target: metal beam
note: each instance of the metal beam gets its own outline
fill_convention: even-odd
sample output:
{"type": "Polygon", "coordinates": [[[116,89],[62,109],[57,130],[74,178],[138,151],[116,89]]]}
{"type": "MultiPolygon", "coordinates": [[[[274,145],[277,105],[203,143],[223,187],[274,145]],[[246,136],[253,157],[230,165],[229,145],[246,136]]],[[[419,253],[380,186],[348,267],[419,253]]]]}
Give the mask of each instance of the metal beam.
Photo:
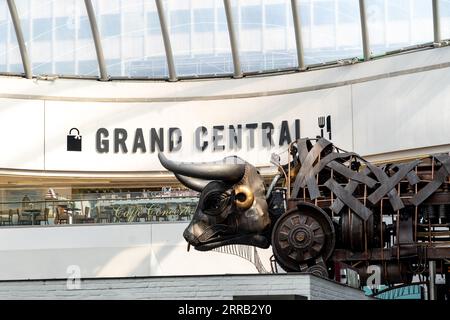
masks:
{"type": "Polygon", "coordinates": [[[95,46],[100,74],[100,81],[108,81],[109,79],[107,72],[101,41],[97,23],[94,10],[92,4],[91,0],[84,0],[89,20],[93,38],[95,46]]]}
{"type": "Polygon", "coordinates": [[[233,18],[230,0],[224,0],[224,5],[226,16],[228,31],[229,36],[234,68],[234,78],[242,78],[243,76],[240,61],[238,45],[234,26],[233,22],[233,18]]]}
{"type": "Polygon", "coordinates": [[[162,0],[155,0],[157,8],[160,23],[163,39],[165,50],[169,74],[169,81],[177,81],[177,77],[175,67],[172,49],[170,39],[170,37],[167,25],[164,9],[162,0]]]}
{"type": "Polygon", "coordinates": [[[14,27],[18,43],[24,70],[25,76],[28,80],[32,78],[32,74],[30,62],[27,50],[25,43],[21,26],[16,6],[14,0],[7,0],[7,2],[14,27]]]}
{"type": "Polygon", "coordinates": [[[291,4],[293,19],[295,35],[296,45],[298,64],[298,69],[301,70],[305,70],[306,68],[304,60],[304,53],[302,37],[301,26],[301,16],[299,12],[298,5],[298,1],[296,0],[291,0],[291,4]]]}
{"type": "Polygon", "coordinates": [[[437,300],[436,297],[436,261],[429,261],[429,296],[428,294],[429,299],[427,300],[437,300]]]}
{"type": "Polygon", "coordinates": [[[433,19],[433,25],[434,39],[434,43],[440,43],[441,41],[440,19],[440,11],[439,0],[434,0],[432,1],[433,19]]]}
{"type": "Polygon", "coordinates": [[[364,0],[359,0],[360,15],[361,29],[362,40],[364,59],[366,61],[370,60],[371,57],[370,46],[368,31],[367,23],[366,6],[366,1],[364,0]]]}

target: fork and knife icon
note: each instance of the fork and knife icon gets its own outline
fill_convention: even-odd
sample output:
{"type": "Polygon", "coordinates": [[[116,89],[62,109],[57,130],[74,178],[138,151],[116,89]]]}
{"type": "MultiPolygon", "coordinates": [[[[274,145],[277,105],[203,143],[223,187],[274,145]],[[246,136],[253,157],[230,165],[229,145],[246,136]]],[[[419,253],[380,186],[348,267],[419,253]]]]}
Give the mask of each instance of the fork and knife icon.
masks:
{"type": "Polygon", "coordinates": [[[331,130],[331,116],[329,115],[327,116],[322,116],[318,117],[318,125],[321,131],[321,133],[320,137],[323,138],[324,136],[324,129],[326,125],[326,130],[328,134],[328,139],[330,140],[332,139],[331,130]]]}

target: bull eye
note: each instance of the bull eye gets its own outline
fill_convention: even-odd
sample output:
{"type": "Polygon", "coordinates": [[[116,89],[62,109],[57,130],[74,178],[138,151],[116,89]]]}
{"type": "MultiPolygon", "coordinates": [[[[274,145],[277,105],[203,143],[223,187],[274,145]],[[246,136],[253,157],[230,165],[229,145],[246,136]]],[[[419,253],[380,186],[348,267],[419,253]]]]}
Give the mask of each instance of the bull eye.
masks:
{"type": "Polygon", "coordinates": [[[246,194],[241,192],[241,193],[236,194],[235,198],[236,198],[237,201],[241,202],[245,202],[246,198],[247,198],[246,194]]]}
{"type": "Polygon", "coordinates": [[[203,204],[203,210],[206,214],[213,215],[218,215],[222,213],[225,209],[227,205],[229,197],[226,193],[220,192],[212,192],[205,197],[203,204]]]}
{"type": "Polygon", "coordinates": [[[245,210],[249,209],[252,205],[254,200],[254,195],[252,191],[248,186],[244,185],[239,185],[234,189],[235,195],[235,202],[237,207],[241,209],[245,210]]]}

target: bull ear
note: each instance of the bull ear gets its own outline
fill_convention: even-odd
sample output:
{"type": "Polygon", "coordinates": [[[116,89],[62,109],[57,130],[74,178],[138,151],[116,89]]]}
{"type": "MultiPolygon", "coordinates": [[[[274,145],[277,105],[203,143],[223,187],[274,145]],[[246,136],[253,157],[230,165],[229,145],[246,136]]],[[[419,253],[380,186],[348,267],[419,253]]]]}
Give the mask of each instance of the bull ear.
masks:
{"type": "Polygon", "coordinates": [[[195,178],[185,176],[177,174],[175,174],[175,176],[178,180],[180,182],[185,186],[191,189],[196,191],[201,192],[207,184],[211,182],[210,180],[206,180],[195,178]]]}
{"type": "Polygon", "coordinates": [[[236,182],[242,179],[245,172],[245,163],[242,159],[235,157],[223,161],[202,163],[191,163],[177,162],[167,159],[163,153],[159,153],[158,156],[162,166],[176,174],[206,180],[219,180],[231,182],[236,182]]]}

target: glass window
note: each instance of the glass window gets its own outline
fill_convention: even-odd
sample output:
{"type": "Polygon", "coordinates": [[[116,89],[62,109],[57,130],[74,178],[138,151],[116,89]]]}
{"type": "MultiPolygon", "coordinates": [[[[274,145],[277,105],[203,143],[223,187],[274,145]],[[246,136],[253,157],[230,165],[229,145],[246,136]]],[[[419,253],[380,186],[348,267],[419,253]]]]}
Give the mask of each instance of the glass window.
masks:
{"type": "Polygon", "coordinates": [[[92,38],[92,33],[89,20],[87,16],[80,16],[78,20],[78,27],[77,25],[78,32],[78,39],[87,39],[92,38]]]}
{"type": "Polygon", "coordinates": [[[355,0],[333,1],[315,0],[313,1],[301,1],[300,13],[313,12],[312,20],[302,19],[302,31],[305,60],[305,64],[317,64],[334,61],[342,59],[348,59],[362,56],[362,46],[359,7],[359,1],[355,0]]]}
{"type": "Polygon", "coordinates": [[[432,1],[419,1],[399,0],[393,1],[371,0],[366,1],[368,20],[368,28],[372,54],[376,55],[402,48],[418,44],[430,42],[433,40],[432,1]]]}
{"type": "Polygon", "coordinates": [[[52,69],[52,63],[51,61],[49,62],[34,63],[33,62],[32,67],[33,74],[40,75],[46,74],[50,73],[48,71],[52,69]]]}
{"type": "Polygon", "coordinates": [[[359,17],[360,13],[359,8],[359,3],[358,1],[350,0],[339,0],[341,1],[337,1],[338,9],[338,19],[339,23],[354,23],[355,20],[360,18],[359,17]]]}
{"type": "MultiPolygon", "coordinates": [[[[29,53],[33,74],[84,75],[97,75],[96,54],[89,22],[83,0],[16,0],[21,25],[29,53]]],[[[92,0],[99,28],[105,58],[109,75],[125,77],[167,77],[167,66],[163,41],[155,2],[146,0],[92,0]]],[[[179,76],[187,76],[232,74],[233,68],[226,17],[222,0],[203,0],[189,1],[163,0],[175,62],[176,71],[179,76]]],[[[232,14],[238,42],[241,63],[244,73],[297,67],[295,39],[290,0],[231,0],[232,14]]],[[[358,0],[298,0],[302,26],[303,45],[307,64],[314,64],[362,56],[362,51],[358,0]]],[[[366,0],[366,6],[371,52],[375,55],[417,44],[431,42],[433,38],[432,9],[431,1],[421,0],[366,0]]],[[[21,58],[6,2],[0,0],[0,72],[22,71],[21,58]]],[[[450,0],[440,0],[442,38],[450,38],[450,0]]]]}
{"type": "Polygon", "coordinates": [[[261,28],[262,22],[262,11],[261,6],[255,6],[257,5],[253,6],[245,6],[241,7],[241,18],[242,22],[241,27],[244,29],[248,29],[261,28]]]}
{"type": "Polygon", "coordinates": [[[6,1],[0,1],[0,72],[23,73],[23,66],[21,61],[21,57],[14,29],[14,27],[10,18],[9,10],[7,6],[6,1]]]}
{"type": "Polygon", "coordinates": [[[441,30],[441,35],[443,39],[450,39],[450,0],[440,0],[440,4],[441,30]]]}
{"type": "Polygon", "coordinates": [[[285,27],[286,23],[286,11],[285,4],[282,3],[280,4],[265,5],[265,23],[267,27],[285,27]]]}
{"type": "Polygon", "coordinates": [[[150,33],[160,33],[161,31],[159,19],[158,14],[157,12],[148,12],[147,15],[147,32],[150,33]]]}
{"type": "Polygon", "coordinates": [[[162,188],[158,192],[139,188],[127,189],[120,188],[96,189],[73,189],[69,187],[48,188],[40,187],[33,188],[1,188],[0,193],[0,215],[2,219],[3,225],[53,225],[57,224],[114,223],[120,222],[127,223],[169,221],[191,221],[198,201],[198,193],[190,190],[174,188],[162,188]]]}
{"type": "Polygon", "coordinates": [[[233,66],[226,21],[223,4],[223,0],[199,1],[192,1],[191,3],[184,1],[171,0],[166,2],[165,8],[167,13],[171,20],[170,37],[174,56],[175,68],[178,76],[218,75],[225,74],[231,74],[233,71],[233,66]]]}
{"type": "Polygon", "coordinates": [[[380,21],[384,19],[385,13],[385,1],[383,0],[370,0],[366,1],[366,14],[368,22],[371,22],[380,21]]]}
{"type": "Polygon", "coordinates": [[[103,37],[115,36],[120,35],[121,31],[121,24],[120,15],[118,14],[106,14],[108,15],[103,15],[100,17],[101,33],[103,37]]]}
{"type": "Polygon", "coordinates": [[[407,20],[409,19],[410,11],[410,1],[408,0],[397,0],[393,1],[390,1],[388,7],[388,18],[390,21],[407,20]]]}
{"type": "MultiPolygon", "coordinates": [[[[222,10],[217,10],[217,27],[218,31],[227,31],[228,29],[226,14],[224,8],[220,9],[222,10]]],[[[234,16],[236,16],[235,14],[234,16]]]]}
{"type": "MultiPolygon", "coordinates": [[[[14,63],[9,65],[9,70],[7,70],[8,72],[17,73],[23,73],[23,64],[21,63],[14,63]]],[[[20,52],[18,57],[20,58],[20,52]]]]}
{"type": "Polygon", "coordinates": [[[58,17],[56,18],[55,19],[55,39],[59,41],[72,40],[76,39],[75,38],[75,32],[73,31],[76,27],[75,20],[73,17],[58,17]]]}
{"type": "Polygon", "coordinates": [[[170,21],[171,31],[172,33],[176,33],[189,32],[190,28],[190,11],[188,10],[175,10],[170,12],[170,21]]]}
{"type": "Polygon", "coordinates": [[[33,19],[32,24],[33,22],[33,40],[36,41],[50,41],[52,36],[52,19],[50,18],[43,18],[39,19],[33,19]]]}
{"type": "Polygon", "coordinates": [[[98,61],[96,60],[87,60],[83,61],[79,61],[78,64],[78,69],[80,74],[87,75],[97,75],[98,73],[98,61]]]}
{"type": "Polygon", "coordinates": [[[300,12],[301,19],[302,25],[309,26],[311,23],[311,10],[310,2],[300,1],[300,5],[299,3],[298,9],[300,12]]]}
{"type": "MultiPolygon", "coordinates": [[[[431,15],[432,17],[432,7],[429,3],[428,1],[418,0],[413,0],[412,14],[412,18],[415,19],[428,19],[431,15]]],[[[442,5],[440,2],[440,6],[442,7],[442,5]]]]}
{"type": "Polygon", "coordinates": [[[232,1],[232,9],[235,27],[237,33],[239,44],[240,61],[243,72],[255,72],[267,70],[276,70],[280,69],[293,68],[297,66],[297,61],[294,30],[293,23],[287,23],[286,18],[292,21],[292,14],[290,1],[272,0],[266,0],[264,8],[264,18],[262,8],[259,1],[252,1],[250,6],[247,2],[236,1],[232,1]],[[237,13],[241,12],[240,19],[236,21],[237,13]]]}
{"type": "Polygon", "coordinates": [[[56,64],[55,68],[59,71],[57,72],[64,75],[71,75],[75,74],[75,65],[74,61],[62,61],[54,63],[56,64]]]}
{"type": "Polygon", "coordinates": [[[411,44],[417,44],[430,42],[434,40],[433,25],[433,18],[432,5],[431,1],[424,1],[414,0],[410,9],[411,13],[411,29],[410,33],[411,37],[411,44]]]}
{"type": "Polygon", "coordinates": [[[334,3],[331,1],[314,1],[313,4],[313,11],[314,23],[315,25],[319,25],[334,24],[335,16],[335,12],[334,3]]]}
{"type": "Polygon", "coordinates": [[[145,30],[145,15],[141,12],[129,12],[126,14],[124,14],[122,19],[123,21],[123,34],[127,34],[130,37],[134,37],[141,38],[144,36],[145,30]]]}
{"type": "Polygon", "coordinates": [[[0,39],[2,40],[6,40],[8,35],[8,25],[6,21],[4,20],[0,20],[0,39]]]}
{"type": "Polygon", "coordinates": [[[450,17],[450,0],[440,0],[440,7],[441,17],[450,17]]]}
{"type": "Polygon", "coordinates": [[[194,13],[194,31],[197,32],[204,32],[209,31],[214,29],[214,9],[212,8],[206,8],[204,9],[195,9],[193,13],[194,13]]]}
{"type": "Polygon", "coordinates": [[[102,27],[100,32],[105,60],[108,75],[112,77],[155,77],[155,69],[159,77],[166,77],[167,73],[161,74],[161,61],[166,65],[165,51],[155,2],[146,0],[132,0],[114,1],[114,4],[109,0],[93,0],[93,4],[97,14],[101,16],[102,27]]]}
{"type": "MultiPolygon", "coordinates": [[[[111,59],[109,60],[105,60],[105,64],[107,65],[108,73],[112,75],[121,75],[121,60],[119,59],[111,59]]],[[[134,70],[133,69],[134,68],[129,68],[132,70],[128,70],[130,71],[134,70]]]]}
{"type": "MultiPolygon", "coordinates": [[[[85,7],[84,1],[80,0],[51,0],[47,1],[27,0],[16,0],[18,13],[21,18],[21,25],[24,32],[24,36],[27,46],[33,75],[46,74],[71,75],[77,74],[85,75],[75,68],[79,61],[96,60],[96,54],[85,7]]],[[[90,69],[89,75],[96,75],[97,73],[92,74],[90,69]]]]}

